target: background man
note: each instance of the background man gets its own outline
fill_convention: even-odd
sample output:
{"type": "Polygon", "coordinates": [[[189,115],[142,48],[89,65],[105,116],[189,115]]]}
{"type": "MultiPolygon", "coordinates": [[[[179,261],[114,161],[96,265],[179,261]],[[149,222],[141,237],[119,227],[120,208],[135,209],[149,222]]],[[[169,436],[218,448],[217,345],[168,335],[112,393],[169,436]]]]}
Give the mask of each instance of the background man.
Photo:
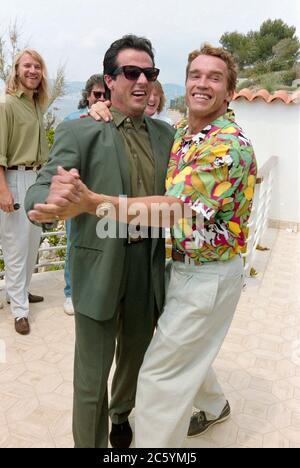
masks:
{"type": "MultiPolygon", "coordinates": [[[[128,422],[128,416],[134,405],[138,372],[164,302],[164,239],[126,238],[98,238],[96,234],[97,218],[86,213],[72,219],[70,270],[76,329],[73,430],[76,447],[106,447],[108,426],[107,407],[107,381],[115,349],[115,340],[117,336],[116,369],[112,385],[112,398],[110,406],[110,413],[113,425],[110,440],[114,447],[129,447],[132,437],[132,432],[128,422]]],[[[65,176],[56,176],[58,163],[68,170],[75,167],[80,173],[80,177],[94,192],[140,196],[164,193],[164,183],[169,155],[173,140],[173,129],[164,122],[149,118],[143,115],[152,88],[152,84],[157,78],[159,70],[154,67],[154,57],[151,43],[146,39],[128,35],[114,42],[105,54],[104,63],[104,78],[111,95],[113,123],[99,123],[89,118],[64,123],[58,128],[50,162],[40,173],[37,183],[29,189],[26,199],[27,210],[31,210],[37,202],[55,204],[58,190],[60,195],[66,192],[66,182],[71,191],[63,201],[63,205],[80,200],[77,191],[76,175],[73,171],[65,176]]]]}
{"type": "Polygon", "coordinates": [[[82,91],[82,95],[80,100],[78,104],[78,110],[66,116],[64,120],[71,120],[79,118],[88,113],[92,105],[98,102],[105,102],[105,86],[102,74],[95,74],[90,76],[86,83],[85,87],[82,91]]]}
{"type": "Polygon", "coordinates": [[[42,58],[34,49],[24,49],[16,55],[4,94],[0,100],[0,205],[1,241],[5,264],[5,274],[7,297],[11,304],[12,313],[15,319],[15,330],[21,334],[27,334],[31,331],[28,320],[29,308],[29,302],[40,302],[44,298],[30,294],[28,290],[33,270],[37,257],[41,233],[41,229],[29,223],[24,208],[24,200],[27,188],[35,182],[37,173],[41,166],[48,159],[48,150],[43,123],[42,111],[46,108],[48,100],[45,62],[42,58]]]}

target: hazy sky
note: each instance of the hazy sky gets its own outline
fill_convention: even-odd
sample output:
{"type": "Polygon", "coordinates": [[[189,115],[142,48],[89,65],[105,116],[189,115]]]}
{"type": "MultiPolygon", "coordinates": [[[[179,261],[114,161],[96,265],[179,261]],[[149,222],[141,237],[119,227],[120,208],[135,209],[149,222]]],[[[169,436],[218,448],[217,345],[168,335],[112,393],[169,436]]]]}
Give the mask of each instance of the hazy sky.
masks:
{"type": "Polygon", "coordinates": [[[224,32],[238,31],[245,33],[251,30],[257,30],[263,21],[269,18],[274,19],[280,18],[287,23],[297,27],[297,33],[300,38],[300,0],[294,0],[179,0],[31,0],[0,0],[0,34],[6,33],[8,25],[17,18],[21,28],[23,43],[37,49],[46,60],[50,77],[54,75],[57,66],[65,62],[67,79],[73,81],[85,81],[91,74],[101,71],[103,55],[112,41],[127,33],[133,33],[148,37],[152,42],[156,51],[156,65],[161,68],[160,80],[164,83],[170,82],[184,84],[184,71],[188,53],[206,40],[218,46],[218,40],[224,32]]]}

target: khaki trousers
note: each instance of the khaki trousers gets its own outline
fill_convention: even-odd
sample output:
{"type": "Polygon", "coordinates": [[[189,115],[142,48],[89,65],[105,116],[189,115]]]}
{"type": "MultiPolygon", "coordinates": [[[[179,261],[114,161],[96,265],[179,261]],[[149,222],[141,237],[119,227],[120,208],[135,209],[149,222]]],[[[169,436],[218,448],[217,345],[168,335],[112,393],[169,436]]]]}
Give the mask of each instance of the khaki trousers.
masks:
{"type": "Polygon", "coordinates": [[[137,389],[135,421],[136,433],[136,448],[181,448],[186,437],[193,406],[206,412],[208,419],[214,419],[219,416],[226,402],[225,397],[213,371],[212,366],[228,331],[241,293],[243,282],[243,265],[241,257],[239,256],[226,262],[212,262],[206,265],[196,266],[173,262],[164,311],[159,320],[157,330],[146,353],[139,377],[137,389]]]}

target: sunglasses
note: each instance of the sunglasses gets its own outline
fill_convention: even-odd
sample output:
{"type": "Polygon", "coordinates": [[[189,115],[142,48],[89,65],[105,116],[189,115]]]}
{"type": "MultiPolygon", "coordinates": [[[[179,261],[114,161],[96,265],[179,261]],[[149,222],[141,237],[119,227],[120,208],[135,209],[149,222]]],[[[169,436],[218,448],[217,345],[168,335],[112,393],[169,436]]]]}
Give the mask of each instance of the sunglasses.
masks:
{"type": "Polygon", "coordinates": [[[104,92],[96,91],[92,91],[93,94],[96,99],[105,98],[105,90],[104,92]]]}
{"type": "Polygon", "coordinates": [[[133,81],[138,79],[142,73],[144,74],[147,80],[152,82],[156,80],[159,74],[160,70],[157,68],[152,67],[146,68],[141,68],[137,66],[128,65],[126,66],[122,66],[116,69],[112,74],[112,76],[115,76],[123,73],[126,79],[133,81]]]}

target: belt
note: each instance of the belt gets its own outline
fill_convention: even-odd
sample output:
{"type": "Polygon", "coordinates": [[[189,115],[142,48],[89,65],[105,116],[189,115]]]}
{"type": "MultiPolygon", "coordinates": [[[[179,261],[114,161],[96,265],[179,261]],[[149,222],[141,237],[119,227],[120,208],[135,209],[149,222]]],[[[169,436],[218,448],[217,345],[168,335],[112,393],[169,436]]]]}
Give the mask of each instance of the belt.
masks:
{"type": "Polygon", "coordinates": [[[135,244],[143,241],[147,238],[141,236],[135,237],[131,237],[133,236],[128,235],[127,242],[129,244],[135,244]]]}
{"type": "Polygon", "coordinates": [[[195,265],[199,266],[203,265],[203,263],[193,259],[186,254],[178,252],[179,251],[172,251],[172,258],[174,261],[178,261],[189,265],[195,265]]]}
{"type": "Polygon", "coordinates": [[[12,166],[7,168],[7,170],[11,170],[28,171],[36,171],[40,170],[42,166],[41,165],[35,166],[31,166],[20,165],[16,166],[12,166]]]}

